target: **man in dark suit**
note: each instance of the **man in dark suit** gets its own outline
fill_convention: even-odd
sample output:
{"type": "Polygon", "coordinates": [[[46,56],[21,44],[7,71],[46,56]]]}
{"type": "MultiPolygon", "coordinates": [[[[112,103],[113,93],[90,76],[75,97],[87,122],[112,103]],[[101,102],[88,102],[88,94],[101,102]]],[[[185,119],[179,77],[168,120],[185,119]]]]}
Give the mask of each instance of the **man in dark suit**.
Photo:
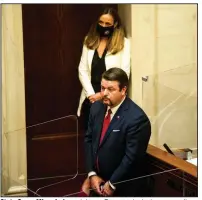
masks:
{"type": "Polygon", "coordinates": [[[89,189],[102,196],[138,196],[138,192],[140,191],[141,183],[137,178],[143,174],[144,163],[143,163],[151,133],[151,128],[149,120],[144,111],[129,98],[126,95],[128,84],[128,78],[126,73],[120,68],[111,68],[103,73],[101,84],[101,92],[104,100],[93,103],[90,113],[89,120],[88,129],[85,136],[85,149],[86,165],[88,174],[88,178],[84,182],[82,189],[88,195],[90,194],[89,189]],[[136,181],[127,181],[133,179],[136,181]]]}

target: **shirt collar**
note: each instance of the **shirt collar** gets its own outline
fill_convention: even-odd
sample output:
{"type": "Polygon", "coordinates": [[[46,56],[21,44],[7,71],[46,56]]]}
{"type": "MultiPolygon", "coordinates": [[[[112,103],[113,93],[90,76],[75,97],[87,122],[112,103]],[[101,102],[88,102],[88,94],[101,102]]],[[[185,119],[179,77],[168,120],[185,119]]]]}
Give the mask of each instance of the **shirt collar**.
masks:
{"type": "Polygon", "coordinates": [[[116,106],[112,108],[111,109],[108,105],[107,112],[110,108],[112,112],[113,117],[123,102],[125,100],[126,96],[125,96],[121,102],[116,106]]]}

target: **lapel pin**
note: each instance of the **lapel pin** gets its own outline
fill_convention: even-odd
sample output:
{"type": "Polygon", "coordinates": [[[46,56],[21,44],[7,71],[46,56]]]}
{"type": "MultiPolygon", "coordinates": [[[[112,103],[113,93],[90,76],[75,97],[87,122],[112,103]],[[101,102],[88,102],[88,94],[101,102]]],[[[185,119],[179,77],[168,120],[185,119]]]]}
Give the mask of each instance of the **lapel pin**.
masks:
{"type": "Polygon", "coordinates": [[[117,119],[121,118],[119,117],[121,116],[117,116],[117,119]]]}

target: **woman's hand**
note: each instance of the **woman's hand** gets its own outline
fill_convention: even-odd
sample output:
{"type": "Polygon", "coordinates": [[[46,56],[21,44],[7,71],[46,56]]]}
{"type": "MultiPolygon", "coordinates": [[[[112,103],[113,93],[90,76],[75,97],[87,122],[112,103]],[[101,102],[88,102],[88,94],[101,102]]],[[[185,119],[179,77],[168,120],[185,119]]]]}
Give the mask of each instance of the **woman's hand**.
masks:
{"type": "Polygon", "coordinates": [[[102,99],[102,95],[101,92],[99,92],[95,94],[88,97],[88,99],[89,99],[91,103],[95,103],[94,102],[102,99]]]}

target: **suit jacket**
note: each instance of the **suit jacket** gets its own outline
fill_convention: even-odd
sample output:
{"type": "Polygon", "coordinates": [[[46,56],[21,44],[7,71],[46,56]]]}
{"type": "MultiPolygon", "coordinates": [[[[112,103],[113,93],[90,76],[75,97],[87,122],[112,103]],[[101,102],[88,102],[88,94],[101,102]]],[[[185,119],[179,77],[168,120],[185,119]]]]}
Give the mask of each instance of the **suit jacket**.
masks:
{"type": "Polygon", "coordinates": [[[142,163],[146,154],[146,150],[148,145],[151,133],[151,128],[150,123],[148,118],[142,109],[131,100],[130,98],[126,97],[126,98],[117,111],[114,116],[110,124],[103,140],[99,146],[100,134],[101,136],[102,125],[104,118],[106,110],[106,105],[99,101],[96,102],[92,105],[89,120],[88,129],[85,136],[85,151],[87,172],[95,171],[106,181],[110,180],[111,183],[118,187],[115,183],[135,177],[136,177],[141,175],[142,163]],[[95,165],[97,156],[99,161],[99,173],[97,170],[95,165]]]}
{"type": "MultiPolygon", "coordinates": [[[[78,70],[79,74],[79,78],[83,88],[81,92],[81,94],[78,108],[77,113],[78,116],[80,116],[81,106],[82,108],[82,103],[84,102],[85,98],[95,93],[91,83],[91,66],[93,57],[95,50],[88,49],[84,44],[83,48],[80,62],[78,70]]],[[[119,52],[113,55],[109,52],[108,51],[105,57],[106,70],[107,70],[114,67],[119,67],[125,71],[129,78],[130,70],[130,45],[129,41],[126,37],[124,40],[124,48],[119,52]]]]}

